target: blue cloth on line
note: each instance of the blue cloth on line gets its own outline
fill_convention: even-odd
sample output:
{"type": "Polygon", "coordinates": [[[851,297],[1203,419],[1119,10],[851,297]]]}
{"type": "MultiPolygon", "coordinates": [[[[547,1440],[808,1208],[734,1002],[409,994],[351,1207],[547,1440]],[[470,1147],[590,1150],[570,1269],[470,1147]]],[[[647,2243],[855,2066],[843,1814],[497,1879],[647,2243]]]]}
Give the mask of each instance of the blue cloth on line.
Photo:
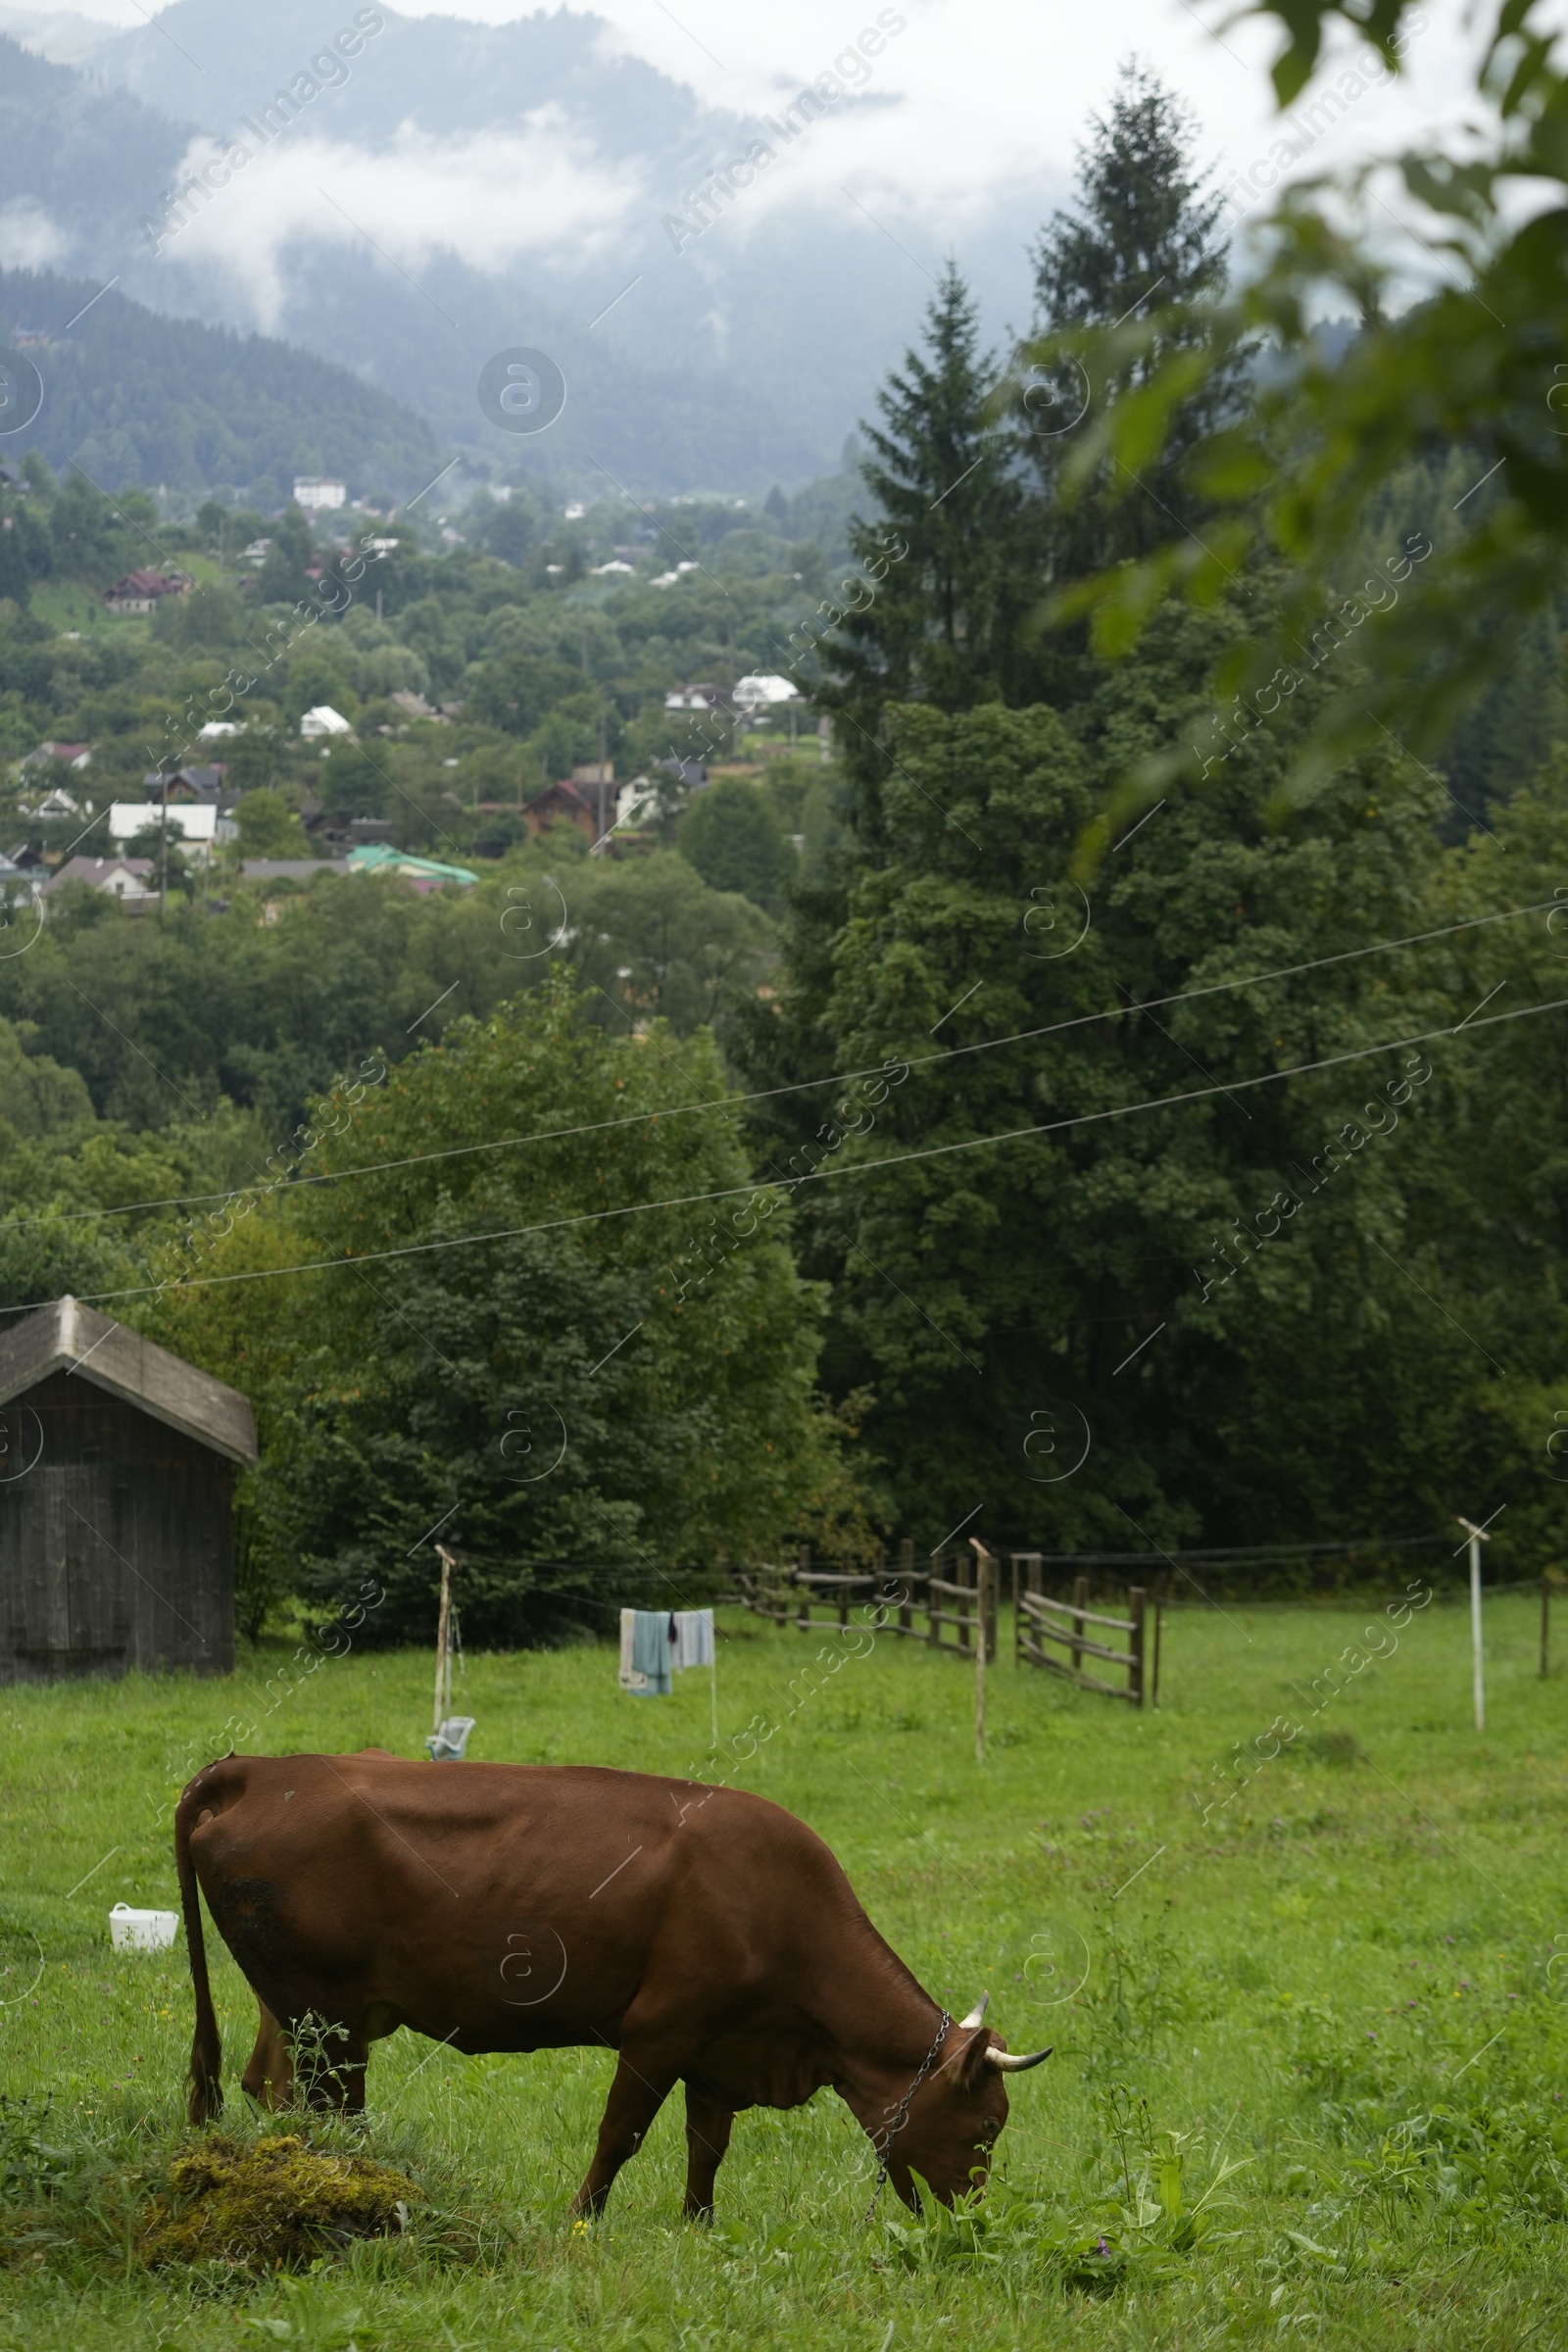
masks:
{"type": "Polygon", "coordinates": [[[669,1695],[671,1689],[671,1663],[673,1646],[669,1639],[670,1613],[638,1610],[633,1615],[632,1665],[634,1672],[645,1679],[635,1695],[669,1695]]]}
{"type": "Polygon", "coordinates": [[[674,1612],[673,1619],[676,1635],[674,1666],[677,1671],[713,1664],[713,1613],[711,1607],[674,1612]]]}

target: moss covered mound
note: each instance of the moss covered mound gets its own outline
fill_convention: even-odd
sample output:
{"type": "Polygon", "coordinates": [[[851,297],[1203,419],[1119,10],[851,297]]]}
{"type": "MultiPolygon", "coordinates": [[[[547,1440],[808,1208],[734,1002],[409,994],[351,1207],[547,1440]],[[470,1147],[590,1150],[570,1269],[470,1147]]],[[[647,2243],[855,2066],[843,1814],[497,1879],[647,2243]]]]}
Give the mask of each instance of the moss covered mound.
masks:
{"type": "Polygon", "coordinates": [[[175,2202],[159,2197],[144,2236],[143,2253],[149,2263],[219,2261],[256,2270],[290,2268],[340,2248],[353,2238],[402,2230],[418,2192],[405,2176],[363,2155],[314,2150],[302,2136],[268,2134],[246,2144],[216,2135],[172,2164],[169,2175],[175,2202]]]}

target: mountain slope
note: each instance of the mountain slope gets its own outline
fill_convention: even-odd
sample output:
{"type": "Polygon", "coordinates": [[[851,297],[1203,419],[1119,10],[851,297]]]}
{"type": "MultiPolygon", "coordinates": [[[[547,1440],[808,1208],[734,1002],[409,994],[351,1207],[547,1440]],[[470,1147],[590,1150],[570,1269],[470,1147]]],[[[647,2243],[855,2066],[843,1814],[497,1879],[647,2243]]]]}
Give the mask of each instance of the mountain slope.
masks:
{"type": "MultiPolygon", "coordinates": [[[[605,21],[564,7],[499,24],[291,0],[258,11],[241,0],[174,0],[150,24],[103,37],[89,52],[96,103],[123,103],[143,129],[139,148],[111,132],[68,173],[44,142],[20,169],[0,94],[0,260],[8,198],[42,208],[32,229],[57,245],[13,256],[99,273],[154,307],[283,336],[343,364],[428,416],[448,447],[480,449],[504,470],[603,485],[596,464],[640,491],[724,487],[756,493],[828,469],[877,379],[913,337],[947,244],[962,230],[960,259],[996,323],[1028,316],[1025,240],[1059,173],[933,227],[858,175],[862,136],[899,107],[895,74],[882,65],[787,140],[759,118],[708,105],[682,81],[616,52],[605,21]],[[571,392],[562,423],[535,439],[503,435],[480,416],[473,388],[485,359],[514,345],[544,347],[565,371],[571,392]],[[156,252],[137,220],[156,217],[173,179],[259,121],[280,92],[298,101],[230,185],[156,252]],[[774,142],[773,164],[696,237],[666,228],[693,191],[760,137],[774,142]],[[361,18],[372,23],[351,62],[333,61],[326,43],[361,18]],[[144,131],[150,114],[168,120],[168,143],[144,131]]],[[[0,3],[0,18],[79,56],[76,24],[52,36],[41,14],[0,3]]]]}
{"type": "Polygon", "coordinates": [[[0,448],[38,447],[57,468],[73,460],[105,489],[129,481],[190,489],[248,484],[270,504],[286,496],[296,472],[342,475],[355,490],[389,489],[406,498],[438,470],[443,459],[424,419],[346,370],[268,338],[158,316],[114,290],[93,301],[98,285],[46,272],[3,271],[0,275],[0,344],[24,328],[49,338],[28,351],[44,381],[44,403],[34,425],[0,448]],[[84,316],[66,332],[66,322],[89,304],[84,316]]]}
{"type": "Polygon", "coordinates": [[[0,230],[0,263],[64,258],[73,252],[98,256],[126,248],[134,232],[138,203],[167,186],[196,126],[119,89],[101,87],[79,71],[47,62],[0,33],[0,203],[12,217],[0,230]],[[43,224],[41,249],[35,227],[32,254],[22,249],[29,214],[43,224]]]}

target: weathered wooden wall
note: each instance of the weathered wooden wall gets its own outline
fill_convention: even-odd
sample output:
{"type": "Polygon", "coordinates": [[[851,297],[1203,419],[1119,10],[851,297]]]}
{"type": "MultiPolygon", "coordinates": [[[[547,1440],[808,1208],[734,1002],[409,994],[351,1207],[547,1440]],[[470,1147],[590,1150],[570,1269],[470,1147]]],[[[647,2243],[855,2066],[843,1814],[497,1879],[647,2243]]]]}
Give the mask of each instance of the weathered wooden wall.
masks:
{"type": "Polygon", "coordinates": [[[233,1660],[232,1467],[227,1460],[157,1419],[96,1389],[80,1374],[56,1373],[0,1408],[0,1683],[177,1666],[215,1673],[231,1671],[233,1660]]]}

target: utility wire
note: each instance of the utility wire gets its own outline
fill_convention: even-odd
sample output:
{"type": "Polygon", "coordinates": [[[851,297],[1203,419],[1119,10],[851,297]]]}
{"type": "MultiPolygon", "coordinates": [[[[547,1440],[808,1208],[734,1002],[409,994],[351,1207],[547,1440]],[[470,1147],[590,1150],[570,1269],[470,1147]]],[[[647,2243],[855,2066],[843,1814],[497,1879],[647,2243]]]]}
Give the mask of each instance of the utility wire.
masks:
{"type": "MultiPolygon", "coordinates": [[[[437,1240],[337,1258],[318,1258],[284,1267],[253,1269],[82,1296],[82,1304],[145,1296],[167,1289],[177,1292],[386,1261],[507,1241],[667,1209],[697,1205],[850,1175],[862,1176],[901,1166],[1053,1134],[1149,1111],[1179,1107],[1220,1093],[1248,1091],[1453,1036],[1450,1025],[1232,1082],[1230,1088],[1214,1085],[1006,1131],[810,1172],[777,1188],[751,1182],[707,1192],[538,1221],[533,1224],[437,1240]]],[[[1568,998],[1490,1016],[1468,1024],[1470,1032],[1568,1007],[1568,998]]],[[[12,1313],[28,1312],[54,1301],[40,1300],[5,1310],[12,1313]]]]}
{"type": "MultiPolygon", "coordinates": [[[[415,1166],[632,1127],[709,1110],[730,1110],[807,1091],[849,1084],[885,1071],[885,1061],[851,1071],[742,1095],[732,1095],[627,1116],[475,1144],[215,1193],[181,1196],[15,1220],[16,1227],[124,1215],[165,1207],[193,1206],[211,1200],[222,1201],[269,1190],[339,1183],[415,1166]]],[[[1455,933],[1558,908],[1560,902],[1550,901],[1471,918],[1426,932],[1339,952],[1313,960],[1088,1013],[996,1039],[985,1039],[912,1057],[904,1065],[910,1071],[1082,1027],[1303,974],[1338,963],[1451,936],[1455,933]]]]}

